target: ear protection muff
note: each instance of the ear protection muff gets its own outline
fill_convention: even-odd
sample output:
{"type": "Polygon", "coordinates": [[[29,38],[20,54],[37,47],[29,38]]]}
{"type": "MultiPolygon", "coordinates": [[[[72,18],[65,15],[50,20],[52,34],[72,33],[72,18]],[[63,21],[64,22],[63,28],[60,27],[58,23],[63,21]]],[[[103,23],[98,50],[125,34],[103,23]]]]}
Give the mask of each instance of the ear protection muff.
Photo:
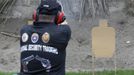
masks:
{"type": "Polygon", "coordinates": [[[38,21],[39,17],[38,12],[38,10],[34,10],[33,17],[34,22],[38,21]]]}
{"type": "MultiPolygon", "coordinates": [[[[66,19],[64,12],[61,12],[59,11],[56,17],[55,22],[57,24],[59,24],[65,21],[66,19]]],[[[38,10],[34,10],[33,17],[34,22],[38,21],[39,19],[39,17],[38,10]]]]}
{"type": "Polygon", "coordinates": [[[56,21],[56,24],[59,24],[65,21],[66,18],[64,12],[60,12],[60,10],[57,15],[56,19],[55,23],[56,21]]]}

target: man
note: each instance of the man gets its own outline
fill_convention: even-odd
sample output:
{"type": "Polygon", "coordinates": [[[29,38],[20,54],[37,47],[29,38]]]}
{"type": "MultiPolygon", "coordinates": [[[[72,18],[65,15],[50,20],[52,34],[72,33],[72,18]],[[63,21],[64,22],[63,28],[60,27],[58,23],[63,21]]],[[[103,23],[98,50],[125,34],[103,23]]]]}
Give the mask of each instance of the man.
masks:
{"type": "Polygon", "coordinates": [[[21,35],[20,43],[21,49],[21,66],[20,75],[65,75],[65,64],[66,52],[66,48],[70,39],[71,33],[70,27],[67,25],[61,25],[62,22],[66,20],[65,19],[64,13],[63,13],[61,4],[58,1],[54,0],[42,0],[41,4],[39,6],[36,11],[34,11],[33,17],[34,21],[33,25],[26,25],[22,28],[20,33],[21,35]]]}

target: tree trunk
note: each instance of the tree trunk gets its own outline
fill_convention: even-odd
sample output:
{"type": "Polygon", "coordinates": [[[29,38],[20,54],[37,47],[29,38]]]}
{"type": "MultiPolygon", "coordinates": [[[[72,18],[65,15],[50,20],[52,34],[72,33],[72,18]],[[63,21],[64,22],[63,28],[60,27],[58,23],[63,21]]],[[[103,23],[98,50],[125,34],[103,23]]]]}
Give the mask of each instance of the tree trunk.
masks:
{"type": "Polygon", "coordinates": [[[109,15],[109,9],[108,2],[110,1],[106,0],[83,0],[82,5],[81,3],[82,7],[81,10],[82,8],[81,13],[81,17],[90,17],[88,16],[95,17],[97,16],[102,17],[104,18],[109,15]]]}
{"type": "Polygon", "coordinates": [[[81,19],[87,17],[85,18],[90,17],[97,17],[95,16],[106,17],[109,13],[109,9],[108,2],[112,0],[58,0],[63,4],[64,10],[67,16],[72,17],[72,16],[76,18],[74,19],[81,19]]]}
{"type": "Polygon", "coordinates": [[[125,10],[128,15],[133,16],[134,16],[134,0],[125,0],[125,10]]]}

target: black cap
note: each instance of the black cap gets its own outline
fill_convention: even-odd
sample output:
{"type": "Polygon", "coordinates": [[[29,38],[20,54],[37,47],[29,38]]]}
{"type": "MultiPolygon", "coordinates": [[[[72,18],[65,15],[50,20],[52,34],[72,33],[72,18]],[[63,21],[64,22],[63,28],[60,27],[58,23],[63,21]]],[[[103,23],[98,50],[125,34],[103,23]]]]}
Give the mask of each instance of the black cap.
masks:
{"type": "Polygon", "coordinates": [[[37,9],[39,13],[40,14],[53,15],[58,15],[56,14],[60,11],[62,11],[62,7],[60,3],[56,0],[41,0],[41,3],[37,9]]]}

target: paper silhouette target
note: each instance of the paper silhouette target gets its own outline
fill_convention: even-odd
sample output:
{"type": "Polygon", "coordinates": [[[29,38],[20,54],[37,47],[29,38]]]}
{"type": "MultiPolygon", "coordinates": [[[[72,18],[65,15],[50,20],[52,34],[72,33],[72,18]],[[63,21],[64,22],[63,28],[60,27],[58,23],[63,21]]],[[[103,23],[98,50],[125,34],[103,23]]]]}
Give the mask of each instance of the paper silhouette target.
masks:
{"type": "Polygon", "coordinates": [[[92,30],[92,51],[94,55],[94,57],[103,58],[108,58],[113,57],[115,50],[115,44],[116,46],[115,41],[116,43],[115,38],[116,34],[115,33],[115,29],[111,27],[108,27],[108,25],[107,20],[101,20],[100,22],[100,26],[98,27],[94,27],[92,30]]]}

